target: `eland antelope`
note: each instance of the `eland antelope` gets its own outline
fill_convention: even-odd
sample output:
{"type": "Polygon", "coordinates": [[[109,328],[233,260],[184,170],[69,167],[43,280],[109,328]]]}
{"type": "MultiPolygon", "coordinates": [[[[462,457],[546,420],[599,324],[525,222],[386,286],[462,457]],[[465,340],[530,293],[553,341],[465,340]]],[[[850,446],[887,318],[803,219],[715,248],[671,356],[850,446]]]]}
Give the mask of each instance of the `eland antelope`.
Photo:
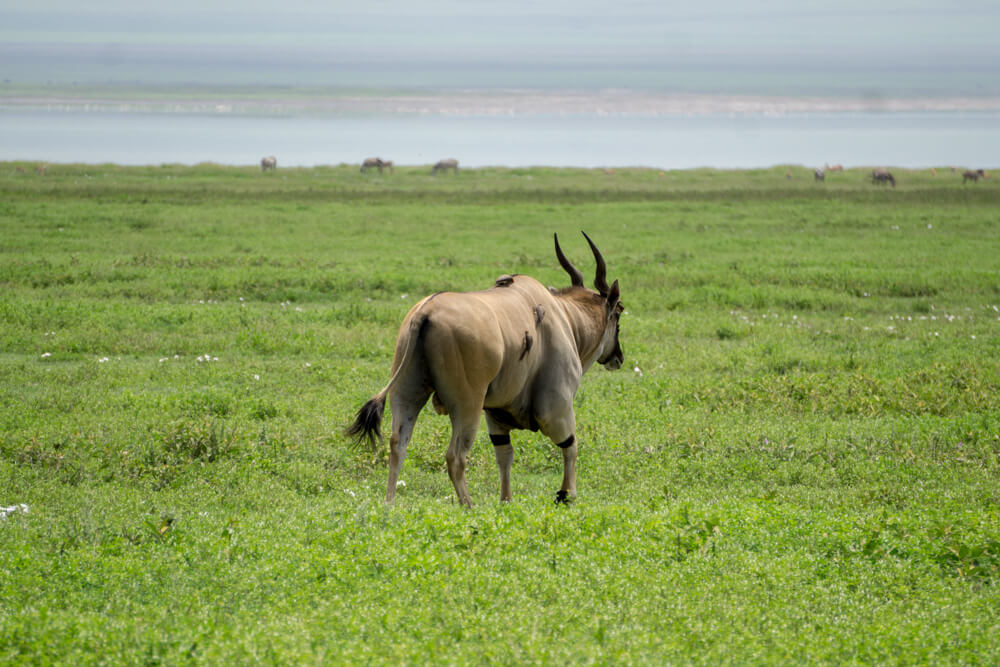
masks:
{"type": "Polygon", "coordinates": [[[264,172],[271,170],[271,171],[276,170],[277,165],[277,161],[276,157],[272,155],[273,156],[267,156],[262,158],[260,162],[261,168],[264,172]]]}
{"type": "Polygon", "coordinates": [[[618,282],[607,283],[605,261],[595,244],[585,235],[596,261],[595,291],[585,288],[581,272],[565,257],[555,236],[555,251],[561,266],[570,276],[571,286],[562,289],[548,288],[527,275],[503,275],[491,289],[468,293],[440,292],[420,300],[404,318],[398,334],[389,383],[362,406],[346,433],[360,441],[367,439],[373,448],[381,437],[380,426],[387,396],[392,412],[386,503],[394,501],[398,479],[417,417],[429,398],[438,413],[450,416],[452,434],[446,457],[448,472],[461,505],[472,506],[465,479],[466,458],[479,429],[480,413],[484,413],[500,474],[500,500],[511,501],[510,473],[514,455],[509,432],[516,429],[540,431],[563,451],[563,481],[555,502],[567,502],[576,495],[575,466],[578,452],[573,401],[584,373],[595,362],[615,371],[624,363],[619,339],[619,318],[623,310],[618,282]]]}

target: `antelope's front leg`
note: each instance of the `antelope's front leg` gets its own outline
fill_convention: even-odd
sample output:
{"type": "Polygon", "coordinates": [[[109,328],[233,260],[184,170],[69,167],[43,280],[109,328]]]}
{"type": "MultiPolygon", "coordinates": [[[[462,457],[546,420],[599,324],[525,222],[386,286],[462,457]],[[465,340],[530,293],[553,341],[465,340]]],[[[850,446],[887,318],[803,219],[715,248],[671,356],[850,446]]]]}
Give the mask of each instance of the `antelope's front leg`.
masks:
{"type": "Polygon", "coordinates": [[[566,440],[556,444],[561,449],[563,454],[564,470],[562,485],[560,490],[556,495],[556,503],[569,503],[576,495],[576,478],[575,469],[578,450],[575,435],[571,435],[566,440]]]}
{"type": "Polygon", "coordinates": [[[510,476],[514,454],[512,445],[510,439],[509,433],[499,434],[490,433],[490,438],[493,444],[500,477],[500,501],[505,502],[512,501],[512,495],[510,481],[510,476]]]}

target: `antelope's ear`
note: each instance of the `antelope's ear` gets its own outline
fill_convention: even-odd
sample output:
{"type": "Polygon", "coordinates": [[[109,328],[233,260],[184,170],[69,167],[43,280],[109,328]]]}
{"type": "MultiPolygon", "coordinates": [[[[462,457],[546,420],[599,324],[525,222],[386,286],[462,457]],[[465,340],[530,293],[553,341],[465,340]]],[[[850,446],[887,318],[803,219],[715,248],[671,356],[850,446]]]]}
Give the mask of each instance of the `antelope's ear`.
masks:
{"type": "Polygon", "coordinates": [[[615,311],[620,300],[620,290],[617,278],[612,284],[608,292],[606,299],[606,307],[609,315],[615,311]]]}

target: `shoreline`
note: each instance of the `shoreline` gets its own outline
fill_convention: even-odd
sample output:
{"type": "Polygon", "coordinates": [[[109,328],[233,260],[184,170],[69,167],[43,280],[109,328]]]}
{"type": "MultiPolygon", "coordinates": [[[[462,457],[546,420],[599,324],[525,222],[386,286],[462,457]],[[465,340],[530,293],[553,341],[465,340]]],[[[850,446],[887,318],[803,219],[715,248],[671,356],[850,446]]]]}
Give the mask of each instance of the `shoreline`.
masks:
{"type": "Polygon", "coordinates": [[[472,90],[402,93],[358,93],[298,92],[275,94],[265,91],[243,95],[230,92],[214,95],[199,92],[179,91],[153,94],[149,88],[138,88],[132,95],[119,90],[89,91],[78,94],[62,89],[51,94],[18,92],[6,95],[0,88],[0,111],[159,113],[281,116],[378,114],[462,116],[580,115],[637,116],[674,116],[728,114],[766,115],[859,113],[1000,112],[1000,97],[903,97],[883,98],[876,96],[818,97],[714,94],[672,94],[614,90],[590,92],[562,91],[492,91],[472,90]]]}

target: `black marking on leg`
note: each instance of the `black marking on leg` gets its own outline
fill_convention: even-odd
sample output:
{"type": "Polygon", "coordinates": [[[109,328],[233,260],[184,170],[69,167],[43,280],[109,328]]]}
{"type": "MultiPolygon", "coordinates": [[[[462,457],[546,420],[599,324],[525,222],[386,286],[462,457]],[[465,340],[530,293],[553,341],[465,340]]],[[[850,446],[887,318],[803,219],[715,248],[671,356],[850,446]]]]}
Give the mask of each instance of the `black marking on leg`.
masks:
{"type": "Polygon", "coordinates": [[[557,444],[558,448],[565,449],[572,446],[575,441],[575,436],[571,435],[564,441],[557,444]]]}
{"type": "Polygon", "coordinates": [[[490,434],[490,438],[494,446],[500,446],[507,445],[511,444],[511,440],[509,434],[490,434]]]}
{"type": "Polygon", "coordinates": [[[561,490],[556,493],[555,504],[569,504],[570,498],[567,491],[561,490]]]}

